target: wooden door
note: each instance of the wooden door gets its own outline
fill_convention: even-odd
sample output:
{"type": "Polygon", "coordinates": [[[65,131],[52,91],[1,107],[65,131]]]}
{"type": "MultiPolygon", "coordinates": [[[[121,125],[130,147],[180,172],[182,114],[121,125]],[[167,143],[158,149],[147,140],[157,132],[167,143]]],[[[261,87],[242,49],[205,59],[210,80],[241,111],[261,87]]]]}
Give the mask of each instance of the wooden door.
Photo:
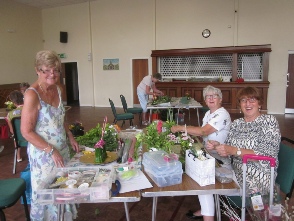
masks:
{"type": "Polygon", "coordinates": [[[294,96],[293,98],[294,90],[294,54],[289,54],[288,63],[287,83],[286,96],[286,106],[285,113],[294,113],[294,96]]]}
{"type": "Polygon", "coordinates": [[[133,91],[133,104],[139,104],[139,101],[137,95],[137,87],[143,78],[148,75],[148,59],[133,59],[132,61],[132,65],[133,91]]]}

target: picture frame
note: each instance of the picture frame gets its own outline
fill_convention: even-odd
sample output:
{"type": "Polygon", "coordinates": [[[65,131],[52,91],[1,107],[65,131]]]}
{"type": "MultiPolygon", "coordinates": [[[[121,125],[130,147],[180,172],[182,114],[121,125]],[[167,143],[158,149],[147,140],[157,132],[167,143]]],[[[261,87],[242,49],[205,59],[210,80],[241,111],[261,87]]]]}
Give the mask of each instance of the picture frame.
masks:
{"type": "Polygon", "coordinates": [[[117,58],[113,58],[115,59],[103,59],[103,70],[119,70],[119,59],[117,58]]]}

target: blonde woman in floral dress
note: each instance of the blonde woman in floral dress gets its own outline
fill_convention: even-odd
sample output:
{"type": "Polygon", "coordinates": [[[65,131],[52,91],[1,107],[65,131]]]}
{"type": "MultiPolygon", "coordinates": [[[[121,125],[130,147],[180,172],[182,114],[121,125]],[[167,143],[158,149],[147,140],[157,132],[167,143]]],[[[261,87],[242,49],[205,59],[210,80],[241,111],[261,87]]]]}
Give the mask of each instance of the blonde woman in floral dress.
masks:
{"type": "Polygon", "coordinates": [[[75,151],[79,151],[78,145],[73,136],[64,122],[65,111],[61,97],[61,91],[57,84],[60,73],[61,64],[58,56],[55,52],[49,51],[41,51],[36,54],[35,67],[38,77],[37,81],[32,84],[30,88],[26,90],[24,97],[24,104],[22,112],[21,125],[21,132],[28,142],[28,153],[31,171],[32,196],[30,212],[31,220],[57,220],[57,205],[41,205],[37,203],[37,193],[36,191],[41,183],[45,182],[47,176],[53,172],[54,168],[59,167],[64,167],[69,160],[69,148],[67,144],[67,134],[72,147],[75,151]]]}

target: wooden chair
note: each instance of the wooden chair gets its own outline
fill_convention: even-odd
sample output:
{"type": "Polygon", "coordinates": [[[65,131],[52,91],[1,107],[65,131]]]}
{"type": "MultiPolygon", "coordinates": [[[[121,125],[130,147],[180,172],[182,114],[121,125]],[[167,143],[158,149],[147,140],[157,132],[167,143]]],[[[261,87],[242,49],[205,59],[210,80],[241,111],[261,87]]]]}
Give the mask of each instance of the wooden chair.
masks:
{"type": "Polygon", "coordinates": [[[125,98],[124,95],[120,95],[121,102],[125,113],[139,114],[139,118],[140,126],[142,126],[142,115],[143,109],[140,107],[138,107],[128,108],[128,106],[125,98]]]}
{"type": "Polygon", "coordinates": [[[25,139],[22,135],[20,130],[21,118],[22,117],[14,117],[16,118],[12,118],[11,122],[13,130],[14,138],[15,151],[14,155],[14,159],[13,174],[15,174],[16,170],[17,152],[19,148],[23,147],[27,147],[28,142],[25,139]]]}
{"type": "Polygon", "coordinates": [[[109,101],[114,117],[114,122],[112,122],[116,124],[118,120],[119,121],[122,120],[123,122],[121,127],[123,127],[123,126],[125,122],[125,120],[129,120],[130,122],[130,126],[134,125],[133,124],[132,119],[134,119],[134,115],[131,113],[126,113],[118,114],[116,111],[116,109],[112,100],[110,98],[109,101]]]}
{"type": "Polygon", "coordinates": [[[6,221],[6,218],[3,209],[10,207],[16,204],[18,200],[19,200],[22,195],[23,198],[26,219],[28,221],[30,220],[30,217],[27,203],[25,191],[26,189],[26,182],[21,178],[12,178],[8,179],[0,180],[0,220],[2,221],[6,221]]]}

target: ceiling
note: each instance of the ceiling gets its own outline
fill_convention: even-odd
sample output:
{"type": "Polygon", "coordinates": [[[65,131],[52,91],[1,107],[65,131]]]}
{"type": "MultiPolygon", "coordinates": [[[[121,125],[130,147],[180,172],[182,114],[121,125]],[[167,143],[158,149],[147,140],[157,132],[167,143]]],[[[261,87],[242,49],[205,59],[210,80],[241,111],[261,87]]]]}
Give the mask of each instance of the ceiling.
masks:
{"type": "Polygon", "coordinates": [[[86,2],[93,1],[95,0],[13,0],[13,1],[26,5],[39,8],[41,9],[57,7],[62,6],[74,4],[86,2]]]}

